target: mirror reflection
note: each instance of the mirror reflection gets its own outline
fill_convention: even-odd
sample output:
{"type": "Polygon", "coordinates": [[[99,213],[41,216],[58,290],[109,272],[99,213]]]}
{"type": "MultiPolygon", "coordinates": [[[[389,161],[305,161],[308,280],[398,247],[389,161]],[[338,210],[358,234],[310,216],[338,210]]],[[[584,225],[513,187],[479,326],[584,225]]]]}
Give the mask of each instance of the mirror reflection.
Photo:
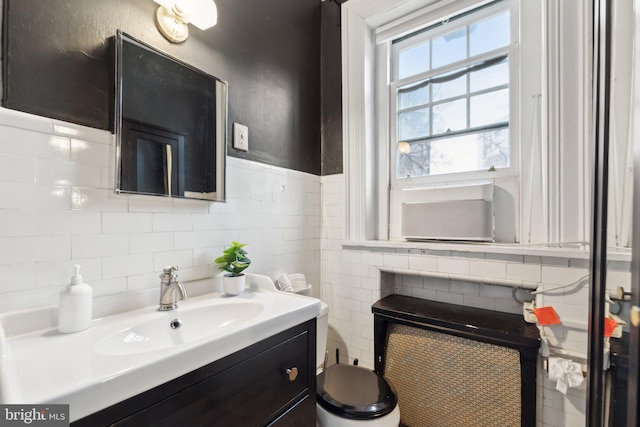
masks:
{"type": "Polygon", "coordinates": [[[628,95],[633,92],[633,45],[634,15],[632,2],[615,2],[611,4],[614,10],[612,32],[611,90],[610,115],[608,212],[607,237],[607,246],[619,252],[623,248],[631,248],[631,241],[632,199],[633,193],[633,140],[632,136],[633,128],[633,98],[628,95]]]}
{"type": "Polygon", "coordinates": [[[167,55],[119,31],[116,46],[117,79],[116,126],[118,153],[117,157],[116,192],[131,193],[221,201],[225,200],[225,173],[227,110],[227,83],[167,55]]]}

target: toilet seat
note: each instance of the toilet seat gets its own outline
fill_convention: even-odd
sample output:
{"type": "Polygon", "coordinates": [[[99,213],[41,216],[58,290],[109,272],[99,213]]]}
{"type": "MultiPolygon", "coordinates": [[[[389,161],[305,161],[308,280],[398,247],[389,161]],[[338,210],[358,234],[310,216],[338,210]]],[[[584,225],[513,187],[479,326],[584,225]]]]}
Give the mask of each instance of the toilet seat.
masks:
{"type": "Polygon", "coordinates": [[[364,420],[382,417],[392,412],[397,407],[397,395],[389,383],[381,376],[370,370],[357,366],[341,364],[336,364],[330,366],[317,376],[317,402],[322,408],[343,418],[358,420],[364,420]]]}

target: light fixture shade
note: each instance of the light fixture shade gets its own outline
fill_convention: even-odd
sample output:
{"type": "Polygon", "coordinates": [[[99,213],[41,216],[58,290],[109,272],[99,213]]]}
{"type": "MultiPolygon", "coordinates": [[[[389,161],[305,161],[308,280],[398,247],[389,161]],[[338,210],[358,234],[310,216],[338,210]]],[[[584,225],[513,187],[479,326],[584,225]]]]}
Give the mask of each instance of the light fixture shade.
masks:
{"type": "Polygon", "coordinates": [[[205,30],[217,24],[217,8],[213,0],[153,0],[158,4],[163,6],[170,11],[179,11],[185,23],[190,23],[202,30],[205,30]]]}
{"type": "Polygon", "coordinates": [[[187,21],[191,23],[203,31],[217,24],[217,7],[213,0],[177,0],[176,2],[183,11],[184,16],[186,17],[187,21]]]}
{"type": "Polygon", "coordinates": [[[172,9],[174,4],[175,4],[175,0],[154,0],[156,3],[163,6],[169,10],[171,10],[172,9]]]}

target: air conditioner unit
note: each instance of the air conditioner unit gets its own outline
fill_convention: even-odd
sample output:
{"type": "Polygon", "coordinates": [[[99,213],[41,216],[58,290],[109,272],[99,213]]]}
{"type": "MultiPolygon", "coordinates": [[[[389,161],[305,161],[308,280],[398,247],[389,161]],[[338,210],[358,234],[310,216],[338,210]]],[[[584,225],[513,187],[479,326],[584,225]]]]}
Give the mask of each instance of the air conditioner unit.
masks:
{"type": "Polygon", "coordinates": [[[414,190],[408,190],[401,205],[401,232],[403,237],[408,240],[452,240],[475,241],[494,241],[494,223],[493,183],[485,183],[472,185],[442,187],[414,190]]]}

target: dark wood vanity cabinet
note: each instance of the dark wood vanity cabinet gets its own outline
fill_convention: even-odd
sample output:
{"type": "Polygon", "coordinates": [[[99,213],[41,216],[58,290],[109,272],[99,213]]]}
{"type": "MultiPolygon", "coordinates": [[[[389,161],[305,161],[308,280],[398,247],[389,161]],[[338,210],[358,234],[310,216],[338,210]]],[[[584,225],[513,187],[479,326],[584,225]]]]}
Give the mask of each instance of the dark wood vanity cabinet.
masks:
{"type": "Polygon", "coordinates": [[[244,426],[315,426],[316,385],[315,381],[316,321],[312,320],[266,339],[233,354],[157,387],[72,423],[73,427],[90,426],[136,426],[244,426]]]}

